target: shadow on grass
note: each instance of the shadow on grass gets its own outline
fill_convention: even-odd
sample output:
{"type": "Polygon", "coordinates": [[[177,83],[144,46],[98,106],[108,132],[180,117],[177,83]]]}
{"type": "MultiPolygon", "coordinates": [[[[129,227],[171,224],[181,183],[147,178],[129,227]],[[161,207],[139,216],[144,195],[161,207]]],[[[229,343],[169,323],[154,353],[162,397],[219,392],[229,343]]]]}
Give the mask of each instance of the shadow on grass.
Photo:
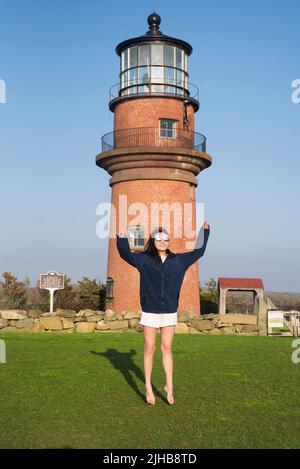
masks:
{"type": "MultiPolygon", "coordinates": [[[[105,352],[101,352],[91,351],[91,353],[95,355],[102,356],[108,359],[115,369],[119,371],[127,382],[132,388],[140,398],[142,398],[144,402],[147,402],[144,394],[140,390],[133,378],[134,375],[142,382],[145,384],[144,374],[138,366],[134,363],[133,358],[137,353],[136,350],[132,349],[128,352],[120,352],[116,349],[112,348],[108,348],[105,352]]],[[[164,395],[152,384],[153,392],[165,402],[168,403],[164,395]]]]}

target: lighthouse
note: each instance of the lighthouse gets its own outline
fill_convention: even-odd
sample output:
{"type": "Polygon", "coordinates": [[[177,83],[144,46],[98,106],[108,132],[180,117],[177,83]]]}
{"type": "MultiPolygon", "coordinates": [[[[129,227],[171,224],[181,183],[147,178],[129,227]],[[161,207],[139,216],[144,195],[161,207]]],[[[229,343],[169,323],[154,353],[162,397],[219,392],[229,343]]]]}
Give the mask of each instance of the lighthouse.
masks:
{"type": "MultiPolygon", "coordinates": [[[[141,310],[139,295],[139,272],[120,257],[116,247],[115,233],[126,232],[132,253],[143,250],[153,228],[161,226],[167,229],[171,238],[169,247],[172,252],[187,252],[187,241],[191,242],[196,240],[196,199],[195,190],[198,184],[197,175],[212,164],[212,157],[206,153],[206,137],[195,131],[194,117],[199,108],[199,89],[189,81],[188,63],[193,47],[185,41],[165,35],[160,28],[161,18],[155,12],[148,17],[148,30],[144,35],[123,41],[117,45],[116,52],[120,59],[120,73],[118,83],[111,87],[109,94],[109,108],[114,114],[114,130],[102,136],[102,151],[96,157],[96,164],[110,175],[111,198],[110,231],[108,242],[106,308],[116,312],[141,310]],[[187,225],[195,234],[192,240],[187,234],[187,225]]],[[[200,306],[198,261],[185,272],[178,305],[178,313],[188,312],[193,315],[201,315],[200,306]]]]}

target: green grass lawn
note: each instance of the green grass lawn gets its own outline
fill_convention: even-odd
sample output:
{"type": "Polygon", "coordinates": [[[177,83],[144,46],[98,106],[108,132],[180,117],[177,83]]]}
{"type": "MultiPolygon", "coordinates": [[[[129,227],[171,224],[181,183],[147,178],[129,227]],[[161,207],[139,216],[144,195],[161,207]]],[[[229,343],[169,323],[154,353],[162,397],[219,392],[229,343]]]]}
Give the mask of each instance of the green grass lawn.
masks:
{"type": "Polygon", "coordinates": [[[147,405],[144,396],[143,350],[143,335],[126,333],[58,334],[0,333],[0,339],[5,339],[7,351],[7,364],[0,364],[1,407],[0,416],[0,448],[193,448],[300,448],[300,364],[293,364],[291,358],[293,338],[231,336],[183,335],[177,334],[174,339],[174,406],[168,406],[163,389],[164,375],[161,359],[160,338],[158,333],[152,378],[156,401],[156,406],[147,405]]]}

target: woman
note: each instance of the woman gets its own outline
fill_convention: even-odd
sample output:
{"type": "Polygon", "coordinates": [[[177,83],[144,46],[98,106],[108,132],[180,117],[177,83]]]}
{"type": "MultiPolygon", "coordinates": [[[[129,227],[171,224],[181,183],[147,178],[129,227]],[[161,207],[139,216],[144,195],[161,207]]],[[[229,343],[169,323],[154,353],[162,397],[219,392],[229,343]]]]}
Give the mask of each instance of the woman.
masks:
{"type": "Polygon", "coordinates": [[[161,347],[163,359],[163,364],[166,376],[166,384],[164,389],[167,394],[167,400],[170,405],[174,405],[173,388],[173,366],[172,345],[177,319],[177,310],[180,291],[186,270],[204,254],[210,231],[210,225],[205,221],[198,235],[194,250],[186,253],[174,253],[168,248],[170,241],[169,233],[162,227],[156,228],[151,234],[143,251],[135,253],[131,252],[127,237],[121,233],[117,236],[117,248],[121,257],[140,272],[140,301],[142,309],[140,324],[144,326],[144,362],[146,393],[146,399],[149,404],[155,404],[155,397],[152,390],[151,377],[156,340],[156,330],[160,327],[161,337],[161,347]]]}

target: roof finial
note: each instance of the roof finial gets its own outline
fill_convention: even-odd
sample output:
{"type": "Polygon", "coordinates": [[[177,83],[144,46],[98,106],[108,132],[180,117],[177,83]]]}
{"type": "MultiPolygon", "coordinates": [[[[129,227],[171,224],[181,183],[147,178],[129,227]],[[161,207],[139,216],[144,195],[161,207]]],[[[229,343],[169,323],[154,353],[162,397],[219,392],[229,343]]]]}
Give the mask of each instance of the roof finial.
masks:
{"type": "Polygon", "coordinates": [[[161,18],[160,17],[157,13],[154,12],[150,15],[149,15],[147,20],[149,25],[149,29],[151,33],[157,33],[159,30],[159,26],[161,22],[161,18]]]}

